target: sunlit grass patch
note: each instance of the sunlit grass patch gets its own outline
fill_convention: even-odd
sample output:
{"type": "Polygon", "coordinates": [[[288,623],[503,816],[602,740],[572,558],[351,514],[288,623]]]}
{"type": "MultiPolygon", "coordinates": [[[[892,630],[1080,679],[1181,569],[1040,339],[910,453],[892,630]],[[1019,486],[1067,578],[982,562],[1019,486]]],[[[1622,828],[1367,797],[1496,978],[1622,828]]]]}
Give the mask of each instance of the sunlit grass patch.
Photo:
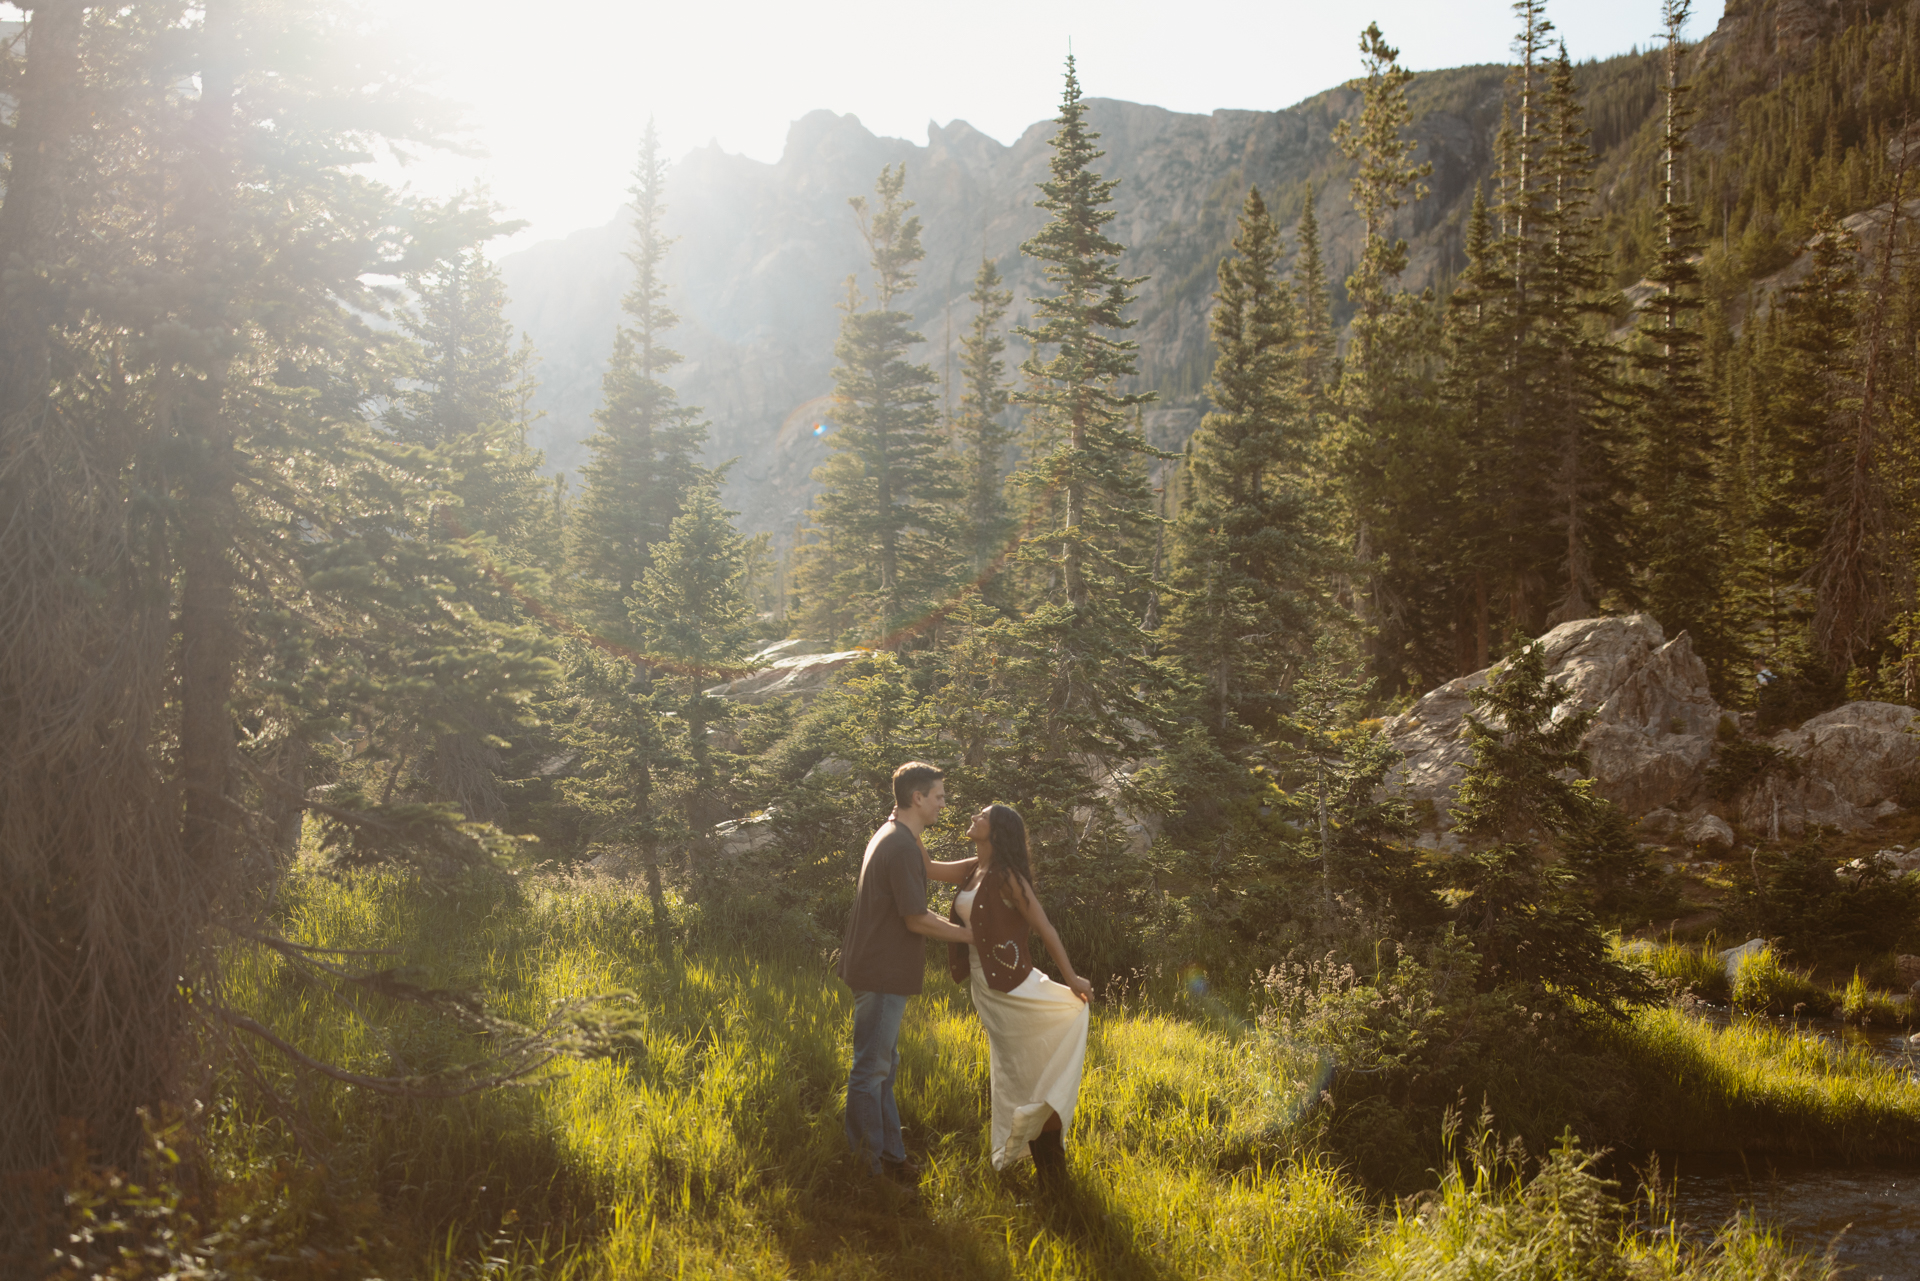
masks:
{"type": "Polygon", "coordinates": [[[1734,1008],[1746,1013],[1779,1015],[1800,1014],[1826,1015],[1834,1009],[1833,994],[1806,975],[1787,966],[1771,947],[1737,959],[1731,982],[1731,998],[1734,1008]]]}
{"type": "Polygon", "coordinates": [[[1871,986],[1856,968],[1847,986],[1841,994],[1837,1014],[1847,1023],[1862,1026],[1890,1027],[1913,1021],[1912,999],[1891,996],[1871,986]]]}
{"type": "MultiPolygon", "coordinates": [[[[1188,1018],[1181,997],[1095,1005],[1081,1098],[1068,1143],[1072,1188],[1049,1195],[1025,1166],[996,1173],[985,1153],[989,1106],[987,1041],[965,991],[933,965],[904,1022],[899,1094],[910,1150],[929,1170],[919,1198],[867,1180],[846,1156],[841,1124],[851,1001],[820,958],[804,950],[729,952],[705,942],[693,955],[657,956],[645,893],[618,881],[543,876],[461,894],[433,894],[399,876],[371,874],[340,881],[297,875],[284,895],[281,928],[305,943],[396,950],[360,960],[408,968],[423,982],[470,986],[501,1014],[527,1023],[582,993],[626,993],[630,1018],[607,1055],[556,1064],[543,1084],[439,1102],[393,1101],[261,1060],[260,1073],[327,1161],[327,1188],[358,1205],[377,1205],[387,1274],[455,1278],[801,1277],[1244,1278],[1385,1275],[1416,1256],[1412,1206],[1385,1214],[1319,1146],[1330,1060],[1318,1051],[1212,1009],[1188,1018]]],[[[373,1009],[253,951],[236,954],[228,996],[319,1054],[374,1070],[474,1052],[463,1036],[403,1010],[373,1009]]],[[[1675,1065],[1674,1098],[1747,1088],[1781,1062],[1807,1078],[1840,1075],[1863,1091],[1849,1123],[1869,1127],[1888,1109],[1878,1077],[1817,1065],[1798,1044],[1756,1043],[1746,1065],[1742,1040],[1700,1041],[1700,1028],[1647,1015],[1620,1034],[1644,1062],[1675,1065]]],[[[300,1166],[299,1146],[252,1083],[229,1081],[212,1152],[235,1170],[300,1166]]],[[[1494,1235],[1512,1189],[1457,1207],[1462,1231],[1494,1235]]],[[[1742,1118],[1800,1105],[1791,1091],[1739,1096],[1742,1118]]],[[[1654,1248],[1627,1232],[1605,1246],[1614,1261],[1654,1248]]],[[[1702,1275],[1700,1258],[1676,1255],[1663,1275],[1702,1275]]]]}
{"type": "Polygon", "coordinates": [[[1716,941],[1694,944],[1671,940],[1635,940],[1624,942],[1616,938],[1613,945],[1614,955],[1621,960],[1643,967],[1676,990],[1707,1000],[1724,1003],[1731,998],[1730,981],[1716,941]]]}
{"type": "Polygon", "coordinates": [[[1635,1075],[1643,1110],[1642,1130],[1668,1151],[1786,1151],[1835,1156],[1920,1153],[1920,1082],[1864,1049],[1840,1044],[1759,1018],[1744,1018],[1719,1029],[1672,1008],[1652,1008],[1637,1012],[1629,1022],[1603,1031],[1635,1075]]]}

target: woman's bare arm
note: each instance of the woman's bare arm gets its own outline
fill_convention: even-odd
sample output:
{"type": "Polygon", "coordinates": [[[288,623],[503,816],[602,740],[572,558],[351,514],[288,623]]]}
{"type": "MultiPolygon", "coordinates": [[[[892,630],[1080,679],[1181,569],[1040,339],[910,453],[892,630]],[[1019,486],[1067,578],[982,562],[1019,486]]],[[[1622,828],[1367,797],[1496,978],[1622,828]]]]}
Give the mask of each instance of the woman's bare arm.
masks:
{"type": "Polygon", "coordinates": [[[1076,974],[1062,942],[1047,916],[1034,891],[1017,874],[1006,878],[1014,887],[1019,909],[1035,933],[1039,936],[1060,969],[1066,984],[1083,1002],[1090,1001],[1092,986],[1088,980],[1076,974]]]}
{"type": "Polygon", "coordinates": [[[974,855],[964,859],[946,862],[933,861],[925,852],[923,846],[923,858],[928,879],[959,885],[963,884],[971,875],[978,861],[974,855]]]}
{"type": "Polygon", "coordinates": [[[923,861],[923,869],[928,880],[963,885],[978,863],[978,856],[969,856],[964,859],[942,862],[932,860],[923,838],[918,841],[923,861]]]}

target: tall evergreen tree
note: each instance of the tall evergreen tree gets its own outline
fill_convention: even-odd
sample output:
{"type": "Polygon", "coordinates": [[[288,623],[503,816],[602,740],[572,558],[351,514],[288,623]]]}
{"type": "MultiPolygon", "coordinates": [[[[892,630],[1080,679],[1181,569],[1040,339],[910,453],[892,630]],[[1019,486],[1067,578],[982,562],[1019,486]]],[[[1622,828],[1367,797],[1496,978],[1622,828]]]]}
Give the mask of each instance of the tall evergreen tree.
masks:
{"type": "Polygon", "coordinates": [[[1062,500],[1059,526],[1038,532],[1026,549],[1050,571],[1049,588],[1025,629],[1030,640],[1053,652],[1054,672],[1044,696],[1052,750],[1111,757],[1134,742],[1142,646],[1135,611],[1144,603],[1146,575],[1124,552],[1153,518],[1144,472],[1134,461],[1149,450],[1127,413],[1153,397],[1120,389],[1136,372],[1134,343],[1115,335],[1136,323],[1125,313],[1142,278],[1122,277],[1114,264],[1124,249],[1103,230],[1115,215],[1108,206],[1116,183],[1093,171],[1098,134],[1089,129],[1074,61],[1069,55],[1057,132],[1039,205],[1050,219],[1022,250],[1042,263],[1044,278],[1059,292],[1033,298],[1038,323],[1016,330],[1036,349],[1022,366],[1028,385],[1015,396],[1053,448],[1026,461],[1019,482],[1031,492],[1056,492],[1062,500]]]}
{"type": "Polygon", "coordinates": [[[1392,686],[1424,682],[1427,672],[1450,666],[1451,655],[1432,652],[1446,629],[1435,624],[1437,584],[1423,544],[1436,507],[1445,497],[1435,489],[1455,471],[1445,427],[1433,413],[1433,307],[1399,286],[1408,260],[1407,242],[1394,234],[1395,215],[1409,200],[1424,197],[1430,165],[1410,160],[1417,143],[1403,135],[1411,117],[1405,88],[1412,77],[1374,23],[1359,39],[1365,77],[1349,83],[1363,95],[1358,119],[1341,121],[1334,135],[1345,156],[1357,163],[1349,193],[1363,224],[1364,242],[1346,288],[1354,309],[1352,332],[1334,399],[1339,419],[1332,446],[1346,505],[1351,553],[1362,569],[1351,603],[1370,636],[1371,662],[1392,686]]]}
{"type": "Polygon", "coordinates": [[[1332,320],[1331,301],[1314,202],[1313,185],[1308,183],[1295,229],[1295,247],[1290,283],[1295,305],[1295,367],[1299,385],[1298,396],[1308,415],[1307,431],[1317,443],[1325,430],[1329,390],[1335,379],[1337,346],[1332,320]]]}
{"type": "Polygon", "coordinates": [[[1304,652],[1321,617],[1320,586],[1329,565],[1323,525],[1308,471],[1312,442],[1299,394],[1292,292],[1280,275],[1280,234],[1256,187],[1246,196],[1233,249],[1220,265],[1210,330],[1218,353],[1207,393],[1215,408],[1204,416],[1190,446],[1189,493],[1175,524],[1173,585],[1177,601],[1165,629],[1169,645],[1192,665],[1207,687],[1211,729],[1229,742],[1249,730],[1271,737],[1287,672],[1304,652]]]}
{"type": "Polygon", "coordinates": [[[1860,308],[1858,345],[1849,394],[1842,398],[1838,447],[1829,494],[1829,517],[1816,574],[1815,640],[1838,670],[1848,670],[1874,647],[1874,632],[1885,619],[1889,602],[1885,533],[1886,509],[1880,438],[1890,406],[1891,309],[1897,292],[1896,253],[1912,157],[1910,147],[1903,147],[1888,186],[1887,219],[1875,258],[1874,277],[1860,308]]]}
{"type": "Polygon", "coordinates": [[[1519,0],[1520,31],[1497,143],[1497,205],[1485,214],[1477,205],[1469,223],[1466,274],[1450,308],[1446,397],[1455,410],[1462,473],[1456,553],[1460,612],[1455,641],[1463,670],[1486,666],[1496,633],[1536,634],[1546,626],[1592,613],[1602,589],[1597,575],[1612,570],[1614,474],[1605,434],[1611,359],[1601,326],[1603,281],[1587,210],[1592,164],[1570,61],[1545,57],[1548,23],[1537,0],[1519,0]]]}
{"type": "Polygon", "coordinates": [[[1432,163],[1410,161],[1418,142],[1403,136],[1412,118],[1405,91],[1414,74],[1398,64],[1398,50],[1387,44],[1377,24],[1371,24],[1361,35],[1360,48],[1367,75],[1348,84],[1363,95],[1359,121],[1341,120],[1334,137],[1344,155],[1357,163],[1350,194],[1363,223],[1363,249],[1346,286],[1354,308],[1353,339],[1342,382],[1343,407],[1362,416],[1379,416],[1392,398],[1387,382],[1397,370],[1393,358],[1399,353],[1390,345],[1405,295],[1397,287],[1408,260],[1408,243],[1392,234],[1395,215],[1409,200],[1424,198],[1432,163]]]}
{"type": "Polygon", "coordinates": [[[1004,381],[1006,341],[1002,329],[1012,299],[991,260],[983,259],[968,300],[976,307],[975,317],[961,344],[963,389],[955,432],[966,479],[963,506],[969,572],[984,594],[996,598],[1004,594],[996,588],[998,567],[1010,549],[1015,526],[1007,500],[1002,467],[1014,433],[1004,420],[1010,393],[1004,381]]]}
{"type": "Polygon", "coordinates": [[[1723,612],[1724,550],[1713,463],[1717,425],[1702,365],[1701,294],[1699,273],[1694,261],[1698,221],[1683,195],[1682,158],[1687,148],[1691,86],[1681,79],[1682,30],[1691,0],[1663,0],[1665,112],[1659,189],[1661,238],[1651,278],[1658,290],[1643,304],[1638,322],[1632,412],[1636,454],[1638,597],[1671,634],[1686,630],[1719,686],[1724,687],[1739,656],[1723,612]]]}
{"type": "Polygon", "coordinates": [[[801,593],[817,625],[844,613],[861,640],[890,647],[901,644],[905,625],[929,611],[949,584],[949,521],[943,503],[958,495],[940,448],[934,374],[928,365],[910,363],[905,353],[924,340],[897,301],[916,286],[915,268],[923,257],[919,219],[904,196],[905,164],[883,167],[875,188],[876,205],[870,208],[864,196],[850,199],[873,273],[873,308],[863,308],[852,283],[836,349],[834,431],[827,440],[833,456],[814,473],[824,488],[810,512],[811,525],[825,536],[829,549],[802,548],[801,593]]]}
{"type": "Polygon", "coordinates": [[[1540,233],[1540,209],[1546,195],[1540,174],[1543,148],[1546,144],[1542,92],[1546,86],[1547,39],[1554,27],[1545,17],[1545,0],[1514,0],[1512,8],[1521,25],[1512,45],[1518,59],[1507,80],[1509,113],[1503,122],[1500,218],[1503,236],[1508,242],[1508,269],[1512,273],[1514,293],[1524,307],[1532,282],[1540,233]]]}
{"type": "Polygon", "coordinates": [[[528,634],[475,617],[478,567],[429,520],[446,475],[435,462],[375,431],[365,407],[392,389],[394,341],[366,321],[386,307],[370,278],[408,276],[485,235],[484,218],[405,202],[355,168],[378,140],[432,144],[440,135],[399,68],[377,62],[384,44],[335,9],[270,2],[191,9],[38,4],[7,58],[24,58],[0,219],[0,255],[15,266],[0,283],[0,719],[0,844],[11,889],[0,909],[1,1166],[8,1174],[59,1160],[63,1120],[83,1124],[91,1153],[129,1169],[143,1148],[140,1110],[177,1100],[205,1061],[185,1051],[196,1018],[259,1034],[220,983],[217,920],[247,927],[281,870],[283,820],[315,811],[356,846],[427,845],[481,859],[500,845],[444,807],[370,801],[350,784],[316,798],[289,749],[370,743],[380,722],[431,723],[438,684],[461,681],[481,709],[507,715],[545,669],[528,634]]]}
{"type": "Polygon", "coordinates": [[[737,670],[749,652],[753,619],[744,588],[748,564],[748,545],[734,528],[712,482],[691,493],[644,576],[633,605],[633,624],[656,668],[655,682],[664,688],[686,739],[686,768],[669,789],[690,840],[697,841],[724,816],[727,807],[720,791],[723,776],[713,756],[712,732],[729,722],[735,706],[705,691],[737,670]]]}
{"type": "Polygon", "coordinates": [[[627,258],[635,270],[634,283],[621,302],[628,321],[618,328],[603,385],[603,405],[593,414],[599,429],[585,442],[592,457],[583,469],[585,486],[569,525],[569,573],[581,607],[596,629],[618,638],[629,638],[629,601],[650,560],[652,545],[664,538],[686,494],[695,490],[705,474],[696,459],[706,440],[706,427],[695,408],[680,405],[664,377],[682,358],[664,344],[678,317],[665,304],[666,284],[662,269],[670,241],[661,230],[667,165],[651,120],[643,137],[633,188],[635,242],[627,258]]]}
{"type": "Polygon", "coordinates": [[[1830,494],[1838,463],[1837,446],[1851,398],[1860,292],[1853,240],[1829,214],[1817,219],[1808,251],[1811,267],[1803,281],[1780,292],[1764,317],[1751,318],[1733,364],[1746,385],[1728,412],[1742,442],[1739,458],[1741,612],[1763,661],[1784,681],[1762,710],[1769,722],[1790,707],[1820,702],[1833,685],[1833,674],[1813,643],[1814,578],[1828,526],[1830,494]]]}
{"type": "MultiPolygon", "coordinates": [[[[527,444],[528,402],[535,385],[529,372],[534,356],[528,340],[515,345],[503,312],[507,296],[498,272],[479,249],[470,247],[410,278],[419,306],[400,315],[401,328],[420,345],[413,384],[398,394],[383,421],[400,441],[433,449],[447,471],[447,487],[454,501],[436,513],[437,534],[467,546],[488,570],[468,604],[482,617],[499,624],[525,618],[513,599],[516,590],[543,588],[540,571],[557,567],[559,527],[553,486],[540,478],[541,455],[527,444]]],[[[499,748],[511,725],[469,706],[461,690],[446,691],[444,720],[462,724],[434,735],[418,755],[434,797],[457,803],[469,818],[490,821],[502,819],[505,809],[496,778],[502,766],[499,748]]]]}
{"type": "Polygon", "coordinates": [[[495,556],[506,564],[557,569],[559,534],[553,484],[541,479],[542,454],[528,444],[527,433],[533,418],[528,404],[537,384],[530,371],[537,360],[529,338],[514,344],[512,327],[505,317],[506,291],[498,270],[479,249],[467,249],[408,279],[419,304],[400,315],[401,328],[421,346],[412,384],[398,393],[384,420],[398,440],[442,451],[455,473],[451,487],[459,508],[448,513],[448,528],[458,537],[486,537],[495,556]]]}
{"type": "Polygon", "coordinates": [[[1510,473],[1504,448],[1510,425],[1510,378],[1514,344],[1514,294],[1483,190],[1476,188],[1464,239],[1466,266],[1449,300],[1445,327],[1446,367],[1440,385],[1457,443],[1459,466],[1456,493],[1436,524],[1431,561],[1446,565],[1455,607],[1452,619],[1456,675],[1485,668],[1491,659],[1493,586],[1499,576],[1499,551],[1517,516],[1509,507],[1514,494],[1524,491],[1524,478],[1510,473]]]}
{"type": "Polygon", "coordinates": [[[1621,543],[1619,447],[1612,433],[1618,394],[1614,350],[1605,337],[1611,301],[1590,207],[1594,161],[1571,63],[1563,42],[1549,71],[1542,100],[1546,126],[1541,158],[1540,262],[1535,293],[1544,370],[1539,382],[1541,410],[1554,454],[1549,490],[1553,510],[1549,520],[1563,535],[1553,577],[1562,587],[1544,621],[1548,626],[1590,615],[1607,592],[1624,586],[1624,550],[1621,543]]]}

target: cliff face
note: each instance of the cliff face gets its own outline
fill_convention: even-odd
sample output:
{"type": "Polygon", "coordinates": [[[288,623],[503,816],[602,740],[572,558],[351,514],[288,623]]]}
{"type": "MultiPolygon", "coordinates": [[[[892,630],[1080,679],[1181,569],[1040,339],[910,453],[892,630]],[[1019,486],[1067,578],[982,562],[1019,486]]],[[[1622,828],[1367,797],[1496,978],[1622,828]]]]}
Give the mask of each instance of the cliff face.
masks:
{"type": "MultiPolygon", "coordinates": [[[[1014,322],[1031,320],[1030,295],[1044,286],[1036,265],[1018,251],[1044,220],[1032,203],[1048,162],[1053,122],[1036,123],[1008,147],[964,124],[930,125],[926,145],[872,135],[854,118],[820,110],[793,124],[781,160],[769,165],[708,148],[693,152],[671,171],[667,228],[677,238],[667,265],[681,324],[671,341],[686,359],[672,377],[684,402],[702,407],[711,423],[711,459],[737,458],[726,497],[747,531],[769,530],[787,544],[814,491],[808,476],[827,454],[814,426],[829,419],[833,346],[849,273],[864,275],[864,251],[846,199],[870,191],[882,165],[905,162],[927,252],[916,291],[906,300],[927,340],[924,359],[945,376],[971,316],[965,296],[982,256],[991,256],[1015,293],[1014,322]]],[[[1289,227],[1312,179],[1337,296],[1360,239],[1330,136],[1334,123],[1357,105],[1357,96],[1340,89],[1285,111],[1191,115],[1111,100],[1089,99],[1089,116],[1106,152],[1100,171],[1119,180],[1111,235],[1129,248],[1121,268],[1146,277],[1137,307],[1142,385],[1162,398],[1146,419],[1154,443],[1177,448],[1199,419],[1199,391],[1212,360],[1206,330],[1216,262],[1229,241],[1247,183],[1258,184],[1289,227]]],[[[578,470],[630,270],[623,257],[631,228],[624,212],[611,223],[511,255],[503,261],[513,323],[531,335],[543,358],[535,437],[554,469],[578,470]]],[[[1457,252],[1459,214],[1486,165],[1503,70],[1479,68],[1442,74],[1458,107],[1426,113],[1417,127],[1421,158],[1434,160],[1433,196],[1414,208],[1404,230],[1414,242],[1413,283],[1426,283],[1457,252]]],[[[1009,364],[1027,354],[1015,338],[1009,364]]]]}

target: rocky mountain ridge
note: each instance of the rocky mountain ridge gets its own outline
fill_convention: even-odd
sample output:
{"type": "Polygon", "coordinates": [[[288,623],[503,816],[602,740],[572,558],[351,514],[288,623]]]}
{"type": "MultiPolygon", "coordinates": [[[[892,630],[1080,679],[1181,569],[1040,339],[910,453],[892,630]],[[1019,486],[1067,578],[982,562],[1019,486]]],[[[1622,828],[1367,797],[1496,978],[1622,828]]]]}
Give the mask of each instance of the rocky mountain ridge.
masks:
{"type": "MultiPolygon", "coordinates": [[[[739,458],[727,494],[748,532],[770,530],[784,545],[814,492],[809,474],[827,454],[815,427],[830,420],[832,350],[848,275],[864,275],[864,252],[846,199],[870,191],[882,165],[904,163],[927,251],[916,291],[905,299],[927,341],[923,357],[943,376],[951,372],[971,312],[965,298],[982,257],[992,257],[1015,294],[1012,323],[1027,323],[1040,276],[1018,248],[1044,221],[1031,202],[1046,170],[1053,122],[1039,122],[1008,147],[961,122],[930,124],[926,145],[875,136],[855,118],[817,110],[793,124],[781,160],[771,165],[704,147],[672,168],[666,229],[677,238],[666,267],[681,324],[671,341],[686,359],[670,378],[684,402],[702,406],[711,424],[711,459],[739,458]]],[[[1088,99],[1089,117],[1107,153],[1101,171],[1120,179],[1111,234],[1130,247],[1121,269],[1146,277],[1137,307],[1142,386],[1161,395],[1144,420],[1153,443],[1177,448],[1197,423],[1210,354],[1206,329],[1214,272],[1248,182],[1259,184],[1290,225],[1312,178],[1335,286],[1349,268],[1360,233],[1335,166],[1332,128],[1358,101],[1342,88],[1280,112],[1220,111],[1206,117],[1106,99],[1088,99]]],[[[534,436],[554,468],[577,471],[630,272],[623,258],[631,230],[624,214],[608,224],[511,254],[500,263],[511,297],[508,319],[531,336],[542,357],[534,436]]],[[[1470,109],[1428,110],[1415,130],[1435,168],[1432,198],[1414,207],[1409,220],[1415,285],[1441,277],[1457,255],[1459,213],[1486,168],[1504,68],[1484,67],[1437,74],[1433,86],[1471,103],[1470,109]]],[[[1027,354],[1016,337],[1008,353],[1011,366],[1027,354]]]]}

